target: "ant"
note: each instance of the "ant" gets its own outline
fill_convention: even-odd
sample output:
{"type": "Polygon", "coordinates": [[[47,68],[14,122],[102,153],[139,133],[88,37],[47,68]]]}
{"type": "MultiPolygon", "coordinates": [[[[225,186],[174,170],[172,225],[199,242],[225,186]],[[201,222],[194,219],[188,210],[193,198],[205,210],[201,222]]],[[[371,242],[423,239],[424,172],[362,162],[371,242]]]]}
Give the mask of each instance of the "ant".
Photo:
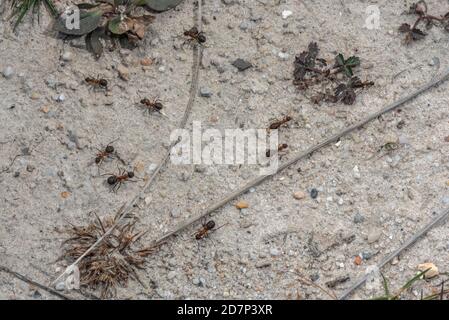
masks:
{"type": "Polygon", "coordinates": [[[85,79],[86,83],[90,84],[93,88],[98,88],[106,90],[108,89],[108,82],[106,79],[100,78],[97,75],[97,78],[87,77],[85,79]]]}
{"type": "Polygon", "coordinates": [[[106,182],[111,186],[111,191],[116,192],[118,191],[122,184],[126,181],[133,182],[137,182],[129,179],[133,179],[135,175],[133,171],[120,170],[120,172],[118,175],[112,174],[105,174],[107,175],[111,175],[107,178],[106,182]]]}
{"type": "MultiPolygon", "coordinates": [[[[288,144],[284,143],[283,144],[279,144],[278,149],[277,148],[278,153],[286,149],[287,147],[288,149],[288,144]]],[[[271,155],[271,150],[267,150],[266,153],[266,157],[270,157],[271,155]]]]}
{"type": "Polygon", "coordinates": [[[141,105],[143,105],[148,112],[151,113],[151,111],[156,111],[165,116],[165,115],[161,110],[163,109],[163,105],[158,98],[156,98],[153,100],[147,99],[149,98],[145,98],[140,101],[141,105]]]}
{"type": "Polygon", "coordinates": [[[226,225],[226,224],[219,227],[215,229],[216,224],[213,220],[209,220],[207,223],[206,220],[203,220],[202,224],[202,228],[200,229],[195,233],[194,232],[195,238],[196,240],[200,240],[206,238],[212,231],[216,231],[226,225]]]}
{"type": "Polygon", "coordinates": [[[202,44],[206,42],[206,37],[204,33],[205,32],[200,32],[195,26],[190,29],[191,30],[184,31],[184,36],[189,37],[188,41],[190,42],[195,41],[200,44],[202,44]]]}
{"type": "Polygon", "coordinates": [[[274,122],[270,125],[268,130],[274,130],[279,128],[284,124],[292,120],[292,117],[288,116],[286,116],[282,119],[274,122]]]}
{"type": "Polygon", "coordinates": [[[115,152],[115,149],[111,144],[117,140],[118,139],[116,139],[112,141],[102,150],[97,149],[98,151],[95,158],[95,163],[99,166],[106,158],[110,158],[115,152]]]}

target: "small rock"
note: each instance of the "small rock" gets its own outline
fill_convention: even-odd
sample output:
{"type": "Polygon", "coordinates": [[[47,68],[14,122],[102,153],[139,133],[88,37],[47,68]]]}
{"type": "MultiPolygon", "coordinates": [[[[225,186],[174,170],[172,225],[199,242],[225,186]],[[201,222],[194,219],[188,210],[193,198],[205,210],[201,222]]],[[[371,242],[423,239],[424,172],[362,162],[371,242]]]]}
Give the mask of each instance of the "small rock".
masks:
{"type": "Polygon", "coordinates": [[[250,21],[246,20],[245,20],[240,23],[239,28],[243,31],[245,31],[251,27],[251,25],[250,21]]]}
{"type": "Polygon", "coordinates": [[[429,270],[424,274],[424,278],[426,279],[429,279],[435,277],[439,275],[439,271],[437,267],[432,263],[422,263],[424,264],[419,264],[417,267],[420,272],[425,272],[423,271],[429,270]]]}
{"type": "Polygon", "coordinates": [[[447,142],[449,142],[449,136],[445,137],[444,141],[447,142]]]}
{"type": "Polygon", "coordinates": [[[354,223],[361,223],[365,221],[365,217],[363,216],[358,211],[354,216],[354,220],[353,218],[354,223]]]}
{"type": "Polygon", "coordinates": [[[244,209],[249,207],[249,204],[245,201],[239,201],[236,205],[235,204],[236,208],[240,209],[244,209]]]}
{"type": "Polygon", "coordinates": [[[169,280],[173,280],[177,275],[177,272],[175,271],[170,271],[169,273],[168,271],[167,277],[169,280]]]}
{"type": "Polygon", "coordinates": [[[205,87],[201,87],[200,90],[200,96],[209,98],[210,97],[212,96],[212,93],[209,88],[205,87]]]}
{"type": "Polygon", "coordinates": [[[373,256],[374,255],[370,252],[362,252],[362,254],[361,255],[364,260],[370,260],[373,256]]]}
{"type": "Polygon", "coordinates": [[[161,66],[158,68],[159,72],[164,73],[166,71],[166,67],[165,66],[161,66]]]}
{"type": "Polygon", "coordinates": [[[360,171],[358,167],[359,166],[354,166],[353,171],[354,178],[359,179],[361,178],[360,171]]]}
{"type": "Polygon", "coordinates": [[[270,249],[270,252],[271,256],[278,256],[282,253],[276,248],[274,247],[270,249]]]}
{"type": "Polygon", "coordinates": [[[3,76],[7,79],[9,79],[14,75],[14,71],[12,67],[11,66],[7,66],[2,72],[3,76]]]}
{"type": "Polygon", "coordinates": [[[312,274],[310,277],[310,280],[314,282],[318,280],[320,277],[318,273],[314,273],[316,274],[312,274]]]}
{"type": "Polygon", "coordinates": [[[278,57],[282,60],[284,61],[289,60],[290,56],[289,54],[281,51],[281,52],[278,53],[278,57]]]}
{"type": "Polygon", "coordinates": [[[368,243],[372,244],[373,243],[379,240],[382,234],[381,230],[377,229],[372,229],[368,234],[368,238],[367,236],[368,243]]]}
{"type": "Polygon", "coordinates": [[[254,266],[257,268],[266,268],[270,266],[271,266],[271,262],[269,261],[265,260],[260,262],[259,262],[254,266]]]}
{"type": "Polygon", "coordinates": [[[391,265],[397,265],[399,262],[399,258],[398,257],[394,257],[392,261],[391,260],[391,265]]]}
{"type": "Polygon", "coordinates": [[[35,168],[33,165],[29,164],[28,164],[26,168],[27,171],[31,173],[32,172],[36,169],[35,168]]]}
{"type": "Polygon", "coordinates": [[[170,215],[174,218],[177,218],[181,216],[182,212],[180,208],[175,208],[170,211],[170,215]]]}
{"type": "Polygon", "coordinates": [[[68,51],[66,51],[61,55],[61,59],[64,61],[68,62],[72,60],[73,56],[72,52],[68,51]]]}
{"type": "Polygon", "coordinates": [[[357,255],[354,260],[354,264],[357,265],[361,265],[363,261],[362,257],[359,255],[357,255]]]}
{"type": "Polygon", "coordinates": [[[237,59],[231,64],[235,67],[240,71],[243,71],[253,66],[252,65],[250,62],[249,62],[239,58],[240,59],[237,59]]]}
{"type": "Polygon", "coordinates": [[[144,59],[140,60],[140,64],[143,66],[149,66],[153,64],[153,60],[149,58],[142,58],[144,59]]]}
{"type": "Polygon", "coordinates": [[[56,284],[55,289],[58,291],[64,291],[65,289],[65,284],[64,282],[60,282],[56,284]]]}
{"type": "Polygon", "coordinates": [[[32,297],[35,299],[39,299],[43,296],[41,294],[38,290],[34,290],[33,294],[32,292],[32,297]]]}
{"type": "Polygon", "coordinates": [[[306,196],[306,194],[304,192],[300,191],[296,192],[293,195],[294,198],[298,200],[304,199],[306,196]]]}
{"type": "Polygon", "coordinates": [[[61,94],[57,96],[56,95],[55,99],[57,102],[61,102],[65,101],[65,95],[63,94],[61,94]]]}
{"type": "Polygon", "coordinates": [[[282,13],[282,18],[285,19],[286,19],[293,14],[293,12],[289,10],[283,10],[282,13]]]}
{"type": "Polygon", "coordinates": [[[17,178],[18,177],[20,176],[20,172],[16,171],[15,173],[14,171],[13,177],[17,178]]]}
{"type": "Polygon", "coordinates": [[[37,92],[33,91],[30,96],[31,99],[34,100],[38,100],[40,96],[37,92]]]}
{"type": "Polygon", "coordinates": [[[122,80],[129,81],[129,69],[123,65],[119,65],[117,68],[117,73],[118,71],[119,76],[122,80]]]}
{"type": "Polygon", "coordinates": [[[310,192],[310,194],[312,198],[312,199],[316,199],[318,196],[318,190],[315,188],[313,188],[310,192]]]}

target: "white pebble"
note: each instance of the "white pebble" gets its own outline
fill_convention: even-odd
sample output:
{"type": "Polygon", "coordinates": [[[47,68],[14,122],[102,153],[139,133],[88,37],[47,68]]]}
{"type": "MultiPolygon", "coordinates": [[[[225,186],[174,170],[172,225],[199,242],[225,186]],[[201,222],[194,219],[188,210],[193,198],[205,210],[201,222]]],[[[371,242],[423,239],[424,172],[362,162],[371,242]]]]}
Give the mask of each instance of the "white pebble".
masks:
{"type": "Polygon", "coordinates": [[[7,66],[3,71],[2,73],[4,77],[8,79],[12,77],[14,73],[14,71],[12,67],[11,66],[7,66]]]}
{"type": "Polygon", "coordinates": [[[61,57],[63,61],[67,61],[65,62],[71,61],[73,56],[72,52],[68,51],[67,51],[63,53],[61,57]]]}
{"type": "Polygon", "coordinates": [[[293,14],[293,12],[289,10],[283,10],[282,13],[282,18],[285,19],[286,19],[293,14]]]}

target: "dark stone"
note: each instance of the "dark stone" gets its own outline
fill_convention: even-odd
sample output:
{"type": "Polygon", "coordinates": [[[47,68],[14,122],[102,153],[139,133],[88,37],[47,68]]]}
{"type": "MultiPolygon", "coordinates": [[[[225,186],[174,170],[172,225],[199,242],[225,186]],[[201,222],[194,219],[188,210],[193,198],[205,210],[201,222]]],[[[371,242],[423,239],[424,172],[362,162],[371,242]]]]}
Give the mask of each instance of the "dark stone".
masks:
{"type": "Polygon", "coordinates": [[[240,71],[243,71],[253,66],[252,65],[250,62],[249,62],[239,58],[240,59],[237,59],[231,64],[235,67],[240,71]]]}

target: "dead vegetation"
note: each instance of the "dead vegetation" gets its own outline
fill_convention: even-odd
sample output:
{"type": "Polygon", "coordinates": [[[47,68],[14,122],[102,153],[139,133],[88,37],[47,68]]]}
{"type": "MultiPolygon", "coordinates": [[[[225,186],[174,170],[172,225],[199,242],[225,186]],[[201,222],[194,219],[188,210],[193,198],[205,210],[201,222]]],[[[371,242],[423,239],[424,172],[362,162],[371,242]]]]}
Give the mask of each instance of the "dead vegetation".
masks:
{"type": "Polygon", "coordinates": [[[318,58],[319,48],[315,42],[311,42],[308,47],[308,50],[304,51],[294,59],[294,83],[300,91],[304,91],[314,90],[313,94],[309,99],[316,104],[323,102],[333,103],[342,102],[347,105],[352,105],[356,101],[357,89],[362,89],[375,84],[371,81],[363,81],[358,77],[354,75],[354,69],[360,65],[360,58],[356,56],[352,56],[346,59],[341,53],[335,57],[335,61],[333,65],[328,65],[328,62],[322,58],[318,58]]]}
{"type": "Polygon", "coordinates": [[[413,25],[407,23],[403,23],[399,28],[400,33],[405,33],[404,43],[408,45],[415,41],[423,39],[427,34],[420,29],[418,27],[421,22],[425,24],[425,28],[428,30],[434,26],[438,26],[443,28],[449,32],[449,12],[446,13],[438,17],[434,15],[428,14],[428,7],[425,1],[422,0],[412,5],[409,11],[409,14],[414,14],[419,16],[413,25]]]}
{"type": "MultiPolygon", "coordinates": [[[[135,231],[135,226],[136,220],[133,219],[118,226],[83,259],[79,262],[78,266],[80,273],[80,285],[85,286],[93,290],[100,290],[102,298],[111,298],[115,296],[117,286],[125,287],[130,279],[139,281],[141,283],[137,274],[137,269],[143,269],[147,257],[156,251],[157,247],[144,247],[137,245],[144,233],[135,231]]],[[[63,254],[61,258],[66,260],[70,264],[74,262],[90,248],[115,224],[117,217],[114,218],[108,217],[101,219],[96,215],[96,219],[87,225],[83,226],[78,226],[72,225],[66,231],[69,237],[63,244],[63,254]]]]}

